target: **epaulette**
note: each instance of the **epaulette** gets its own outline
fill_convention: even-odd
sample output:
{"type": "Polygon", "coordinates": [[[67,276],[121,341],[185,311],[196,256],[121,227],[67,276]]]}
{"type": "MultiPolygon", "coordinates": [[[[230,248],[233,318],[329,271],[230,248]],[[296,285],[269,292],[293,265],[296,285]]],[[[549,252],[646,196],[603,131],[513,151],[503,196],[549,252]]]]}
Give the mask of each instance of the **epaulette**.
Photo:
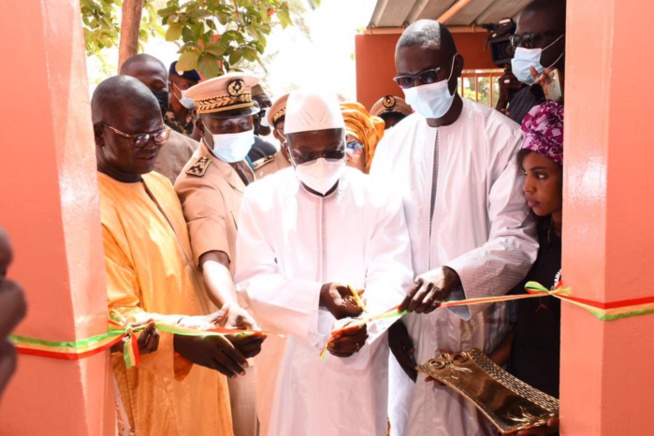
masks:
{"type": "Polygon", "coordinates": [[[197,162],[186,170],[186,174],[193,176],[201,177],[205,175],[208,167],[211,163],[210,157],[206,156],[201,156],[197,161],[197,162]]]}
{"type": "Polygon", "coordinates": [[[275,158],[276,154],[272,154],[274,155],[267,156],[257,160],[253,162],[252,166],[254,171],[256,171],[273,161],[275,160],[275,158]]]}

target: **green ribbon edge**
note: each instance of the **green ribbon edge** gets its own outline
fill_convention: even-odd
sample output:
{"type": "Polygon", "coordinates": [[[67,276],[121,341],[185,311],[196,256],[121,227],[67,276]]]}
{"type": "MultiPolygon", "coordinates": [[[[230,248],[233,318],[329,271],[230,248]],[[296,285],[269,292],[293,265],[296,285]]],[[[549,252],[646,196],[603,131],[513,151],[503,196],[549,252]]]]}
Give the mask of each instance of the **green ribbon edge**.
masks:
{"type": "MultiPolygon", "coordinates": [[[[572,304],[589,312],[598,319],[604,321],[610,321],[644,315],[654,314],[654,308],[650,309],[636,310],[636,311],[613,314],[608,314],[602,313],[601,309],[590,308],[586,305],[582,306],[574,301],[570,300],[572,304]]],[[[549,292],[551,291],[537,282],[531,281],[525,285],[525,289],[530,289],[545,292],[549,292]]]]}
{"type": "Polygon", "coordinates": [[[13,342],[39,345],[57,348],[77,348],[94,344],[109,338],[114,338],[126,333],[126,330],[120,331],[111,329],[106,333],[94,336],[93,337],[78,341],[62,341],[62,342],[42,340],[23,336],[14,335],[10,335],[10,338],[13,342]]]}

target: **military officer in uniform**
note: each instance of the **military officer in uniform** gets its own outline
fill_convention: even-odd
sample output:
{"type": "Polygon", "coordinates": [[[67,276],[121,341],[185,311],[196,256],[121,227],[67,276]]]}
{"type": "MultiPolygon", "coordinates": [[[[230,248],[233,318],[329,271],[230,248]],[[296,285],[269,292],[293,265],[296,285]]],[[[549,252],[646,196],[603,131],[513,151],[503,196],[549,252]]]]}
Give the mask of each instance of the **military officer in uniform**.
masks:
{"type": "Polygon", "coordinates": [[[393,127],[403,119],[412,113],[412,109],[402,98],[391,95],[386,95],[380,99],[371,107],[370,112],[371,115],[380,117],[384,120],[386,129],[393,127]]]}
{"type": "MultiPolygon", "coordinates": [[[[260,110],[252,101],[251,88],[259,82],[255,76],[239,73],[231,73],[200,83],[188,89],[186,96],[193,99],[197,111],[196,128],[201,134],[201,144],[185,167],[175,183],[175,189],[181,201],[189,232],[194,258],[201,270],[210,297],[216,306],[229,309],[228,325],[249,328],[257,328],[254,320],[244,307],[245,303],[237,297],[233,280],[238,215],[245,187],[255,180],[255,175],[245,159],[254,142],[254,125],[253,116],[260,110]]],[[[255,436],[257,432],[256,409],[256,380],[250,368],[245,376],[229,379],[230,395],[235,436],[255,436]]]]}
{"type": "Polygon", "coordinates": [[[276,153],[253,162],[253,166],[257,179],[261,179],[267,176],[285,168],[289,168],[291,165],[285,137],[283,132],[286,109],[286,104],[289,94],[285,94],[274,102],[267,114],[267,119],[269,124],[273,129],[273,135],[280,143],[280,150],[276,153]]]}

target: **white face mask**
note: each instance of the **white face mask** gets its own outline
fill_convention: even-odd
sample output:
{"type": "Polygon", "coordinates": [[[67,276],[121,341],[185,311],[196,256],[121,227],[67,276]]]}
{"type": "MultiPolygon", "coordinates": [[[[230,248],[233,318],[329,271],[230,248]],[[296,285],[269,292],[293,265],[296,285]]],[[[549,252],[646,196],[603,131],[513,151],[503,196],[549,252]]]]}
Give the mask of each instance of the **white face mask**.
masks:
{"type": "Polygon", "coordinates": [[[173,93],[178,100],[182,106],[188,109],[193,109],[194,105],[194,101],[190,98],[185,96],[187,90],[181,90],[176,84],[172,83],[172,84],[177,90],[180,94],[179,98],[177,94],[173,93]]]}
{"type": "Polygon", "coordinates": [[[309,188],[323,195],[333,188],[342,176],[345,169],[345,159],[326,159],[321,157],[313,161],[297,165],[295,168],[296,175],[303,184],[309,188]]]}
{"type": "Polygon", "coordinates": [[[270,124],[268,123],[267,114],[268,109],[264,109],[262,113],[260,113],[260,125],[263,127],[270,127],[270,124]]]}
{"type": "Polygon", "coordinates": [[[250,130],[242,132],[229,134],[212,134],[210,133],[205,124],[205,128],[211,135],[213,140],[213,149],[209,149],[217,158],[225,162],[232,163],[238,162],[244,160],[254,143],[254,131],[250,130]]]}
{"type": "MultiPolygon", "coordinates": [[[[529,85],[533,85],[535,80],[531,73],[531,67],[533,67],[539,75],[547,68],[540,63],[542,52],[550,47],[561,39],[564,35],[561,35],[545,48],[534,48],[530,49],[522,47],[517,47],[515,50],[514,56],[511,62],[512,70],[513,73],[520,82],[529,85]]],[[[548,68],[550,68],[556,64],[561,58],[563,55],[563,51],[560,56],[548,68]]]]}
{"type": "Polygon", "coordinates": [[[409,88],[403,89],[406,101],[417,113],[428,119],[437,119],[443,117],[449,110],[453,102],[455,94],[450,93],[448,84],[453,71],[454,61],[453,59],[451,70],[448,78],[437,82],[409,88]]]}

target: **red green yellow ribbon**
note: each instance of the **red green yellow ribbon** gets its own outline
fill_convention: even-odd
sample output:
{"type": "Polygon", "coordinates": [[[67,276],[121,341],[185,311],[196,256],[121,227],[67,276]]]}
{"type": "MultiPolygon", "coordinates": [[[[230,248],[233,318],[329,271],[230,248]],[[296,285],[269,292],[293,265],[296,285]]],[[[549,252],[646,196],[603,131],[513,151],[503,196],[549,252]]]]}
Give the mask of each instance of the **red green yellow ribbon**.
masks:
{"type": "MultiPolygon", "coordinates": [[[[536,282],[530,281],[525,286],[527,294],[492,296],[442,302],[438,308],[442,308],[496,303],[533,298],[539,298],[551,296],[583,308],[601,320],[607,321],[654,313],[654,297],[649,297],[605,303],[597,302],[572,296],[570,288],[565,288],[560,284],[553,290],[548,289],[536,282]]],[[[366,324],[377,319],[400,317],[408,313],[406,311],[400,312],[398,306],[379,315],[358,320],[360,324],[366,324]]],[[[326,343],[321,352],[322,360],[326,355],[328,346],[336,334],[353,326],[349,325],[343,329],[333,331],[330,338],[326,343]]]]}
{"type": "Polygon", "coordinates": [[[551,296],[585,309],[599,319],[606,321],[654,313],[654,297],[636,299],[624,300],[616,302],[606,303],[597,302],[572,296],[571,289],[563,287],[560,283],[555,289],[550,290],[538,283],[531,281],[524,286],[528,294],[508,295],[478,298],[444,302],[438,307],[451,307],[480,304],[486,304],[533,298],[539,298],[551,296]]]}
{"type": "Polygon", "coordinates": [[[605,303],[579,298],[572,296],[571,288],[564,288],[561,284],[555,289],[551,291],[536,282],[528,282],[525,287],[528,293],[527,295],[522,295],[516,296],[521,298],[542,297],[545,293],[582,308],[588,311],[600,320],[609,321],[624,318],[650,314],[654,313],[654,297],[647,297],[635,299],[631,299],[605,303]]]}
{"type": "MultiPolygon", "coordinates": [[[[16,335],[9,336],[20,354],[67,360],[78,360],[92,356],[107,350],[124,340],[123,355],[127,368],[140,364],[140,356],[135,336],[145,328],[145,324],[139,325],[126,324],[118,315],[112,312],[109,317],[108,332],[78,341],[50,341],[16,335]]],[[[525,287],[528,294],[495,296],[444,302],[439,307],[450,307],[503,302],[531,298],[551,296],[583,308],[601,320],[607,321],[654,313],[654,297],[639,298],[606,303],[597,302],[571,296],[571,290],[560,285],[555,290],[549,290],[536,282],[528,282],[525,287]]],[[[160,331],[181,335],[203,336],[218,335],[245,335],[258,334],[284,336],[276,333],[217,327],[207,330],[198,330],[156,321],[155,328],[160,331]]],[[[361,319],[357,322],[366,324],[376,320],[404,316],[406,311],[400,312],[398,306],[377,315],[361,319]]],[[[328,346],[334,335],[353,326],[349,325],[343,329],[334,331],[321,352],[321,358],[325,357],[328,346]]]]}
{"type": "MultiPolygon", "coordinates": [[[[11,334],[10,339],[16,348],[19,354],[31,355],[64,360],[78,360],[92,356],[109,349],[124,340],[123,349],[123,355],[127,369],[140,364],[140,355],[135,334],[145,329],[147,324],[133,325],[125,324],[120,316],[112,311],[109,316],[108,332],[78,341],[49,341],[11,334]]],[[[188,336],[237,335],[247,335],[258,334],[283,336],[277,333],[262,331],[255,331],[243,329],[232,329],[217,327],[206,330],[198,330],[184,327],[174,324],[155,322],[155,328],[159,331],[188,336]]]]}

